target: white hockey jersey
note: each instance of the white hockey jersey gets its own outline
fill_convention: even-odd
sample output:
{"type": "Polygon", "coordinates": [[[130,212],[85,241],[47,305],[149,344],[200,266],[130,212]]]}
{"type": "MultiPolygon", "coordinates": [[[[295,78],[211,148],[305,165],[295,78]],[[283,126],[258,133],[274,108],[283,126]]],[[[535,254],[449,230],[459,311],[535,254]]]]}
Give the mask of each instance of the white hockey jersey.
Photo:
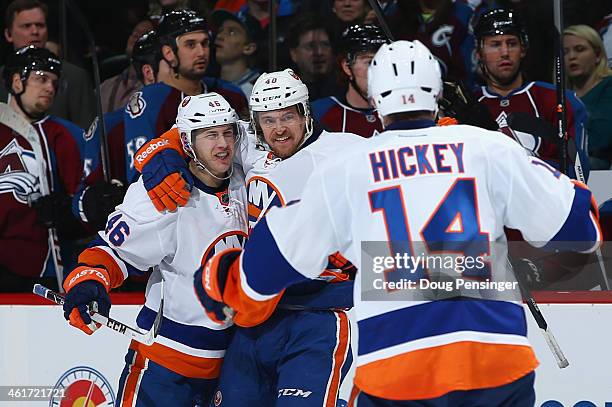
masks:
{"type": "Polygon", "coordinates": [[[163,279],[164,304],[162,324],[155,343],[149,347],[133,341],[131,346],[138,349],[144,356],[184,376],[200,378],[214,378],[218,375],[223,356],[230,339],[229,325],[219,325],[208,318],[194,292],[193,281],[195,271],[217,252],[230,247],[242,247],[247,237],[246,204],[246,195],[243,173],[236,167],[230,182],[217,189],[210,188],[197,180],[187,205],[169,213],[160,214],[151,203],[141,179],[130,186],[123,202],[110,216],[106,231],[99,232],[99,244],[95,248],[106,251],[122,271],[125,278],[130,273],[155,268],[147,284],[146,301],[137,319],[138,327],[150,330],[160,303],[161,283],[163,279]]]}
{"type": "MultiPolygon", "coordinates": [[[[525,315],[522,306],[512,301],[467,299],[440,301],[411,301],[390,290],[384,300],[368,301],[363,295],[373,288],[362,285],[376,273],[367,263],[367,242],[384,242],[392,253],[402,249],[409,254],[413,243],[453,242],[455,252],[461,252],[475,243],[484,256],[488,256],[494,242],[505,242],[504,226],[519,229],[526,240],[540,246],[552,240],[576,240],[585,242],[581,250],[593,250],[600,238],[595,219],[590,211],[591,194],[537,158],[527,156],[524,149],[508,138],[472,126],[447,126],[385,131],[376,137],[344,148],[336,157],[315,169],[304,190],[299,204],[273,209],[252,231],[241,260],[241,282],[246,296],[259,301],[270,299],[285,286],[314,277],[324,266],[328,253],[338,250],[357,266],[361,275],[356,279],[354,299],[359,331],[359,343],[355,383],[362,391],[384,399],[403,400],[435,398],[451,391],[495,387],[512,382],[534,370],[538,363],[527,338],[525,315]]],[[[496,268],[505,268],[505,252],[497,250],[494,256],[486,257],[493,271],[465,278],[496,280],[496,268]]],[[[383,273],[386,279],[392,279],[396,271],[383,273]]]]}

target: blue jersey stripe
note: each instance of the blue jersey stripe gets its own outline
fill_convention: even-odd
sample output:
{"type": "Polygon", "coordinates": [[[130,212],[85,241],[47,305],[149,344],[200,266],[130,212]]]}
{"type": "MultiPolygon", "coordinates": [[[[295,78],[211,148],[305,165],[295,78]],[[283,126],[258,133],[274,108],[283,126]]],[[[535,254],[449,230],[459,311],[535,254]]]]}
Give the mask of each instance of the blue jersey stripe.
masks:
{"type": "Polygon", "coordinates": [[[359,356],[386,348],[424,338],[461,331],[473,331],[489,333],[510,334],[526,336],[527,328],[523,308],[519,305],[509,302],[460,298],[456,299],[431,302],[397,310],[363,320],[358,322],[359,332],[359,356]]]}

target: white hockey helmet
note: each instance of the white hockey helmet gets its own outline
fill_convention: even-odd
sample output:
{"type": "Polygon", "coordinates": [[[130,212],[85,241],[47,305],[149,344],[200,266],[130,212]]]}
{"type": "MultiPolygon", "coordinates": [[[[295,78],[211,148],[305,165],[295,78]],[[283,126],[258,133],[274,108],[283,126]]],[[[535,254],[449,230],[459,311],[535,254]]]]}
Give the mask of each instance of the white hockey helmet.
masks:
{"type": "MultiPolygon", "coordinates": [[[[232,125],[237,140],[241,135],[241,126],[238,125],[239,118],[236,112],[226,100],[220,94],[213,92],[192,96],[186,96],[179,105],[176,121],[184,151],[196,164],[201,169],[207,172],[215,178],[219,178],[210,172],[198,158],[193,147],[194,141],[194,131],[200,129],[208,128],[228,124],[232,125]]],[[[232,170],[230,170],[230,175],[221,179],[226,179],[231,176],[232,170]]]]}
{"type": "Polygon", "coordinates": [[[258,78],[253,87],[249,101],[251,126],[252,130],[255,134],[260,144],[266,145],[261,130],[258,125],[257,120],[256,113],[261,112],[277,110],[292,106],[297,105],[300,112],[306,118],[306,133],[303,142],[313,133],[313,120],[310,112],[308,88],[299,77],[292,69],[287,69],[268,73],[264,73],[258,78]]]}
{"type": "Polygon", "coordinates": [[[397,41],[390,44],[382,45],[375,55],[368,69],[368,96],[381,118],[394,113],[417,111],[430,111],[436,113],[438,109],[438,99],[441,93],[442,87],[441,73],[439,63],[425,45],[418,41],[397,41]]]}

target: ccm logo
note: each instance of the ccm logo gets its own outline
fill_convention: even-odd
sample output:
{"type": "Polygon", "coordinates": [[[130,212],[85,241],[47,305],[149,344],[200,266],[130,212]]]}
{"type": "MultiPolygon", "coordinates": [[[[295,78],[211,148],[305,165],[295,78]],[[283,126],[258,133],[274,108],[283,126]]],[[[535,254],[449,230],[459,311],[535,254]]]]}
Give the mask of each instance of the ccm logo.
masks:
{"type": "Polygon", "coordinates": [[[279,389],[278,394],[278,398],[282,397],[283,396],[289,396],[306,398],[310,396],[312,393],[312,391],[305,391],[301,389],[294,389],[288,388],[290,389],[279,389]]]}
{"type": "Polygon", "coordinates": [[[163,147],[168,144],[168,140],[164,139],[149,145],[145,150],[136,155],[136,160],[140,163],[141,163],[154,151],[159,148],[163,147]]]}
{"type": "Polygon", "coordinates": [[[280,95],[276,95],[276,96],[263,97],[262,100],[263,101],[270,101],[278,99],[282,98],[281,97],[280,95]]]}
{"type": "Polygon", "coordinates": [[[79,272],[74,276],[70,279],[69,284],[70,288],[74,283],[75,281],[79,279],[88,275],[94,275],[101,280],[107,286],[109,286],[109,283],[105,275],[99,271],[94,269],[86,269],[79,272]]]}

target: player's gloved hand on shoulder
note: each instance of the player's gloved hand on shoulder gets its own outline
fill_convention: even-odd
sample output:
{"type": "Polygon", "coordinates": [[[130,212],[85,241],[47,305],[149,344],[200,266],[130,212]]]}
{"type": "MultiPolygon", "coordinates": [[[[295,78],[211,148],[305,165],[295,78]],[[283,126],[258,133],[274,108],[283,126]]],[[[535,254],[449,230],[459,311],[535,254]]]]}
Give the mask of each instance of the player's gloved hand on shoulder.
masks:
{"type": "Polygon", "coordinates": [[[37,199],[31,202],[31,207],[36,211],[37,219],[37,223],[48,228],[57,227],[73,216],[71,210],[71,197],[65,193],[57,191],[45,196],[41,196],[37,199]]]}
{"type": "Polygon", "coordinates": [[[237,260],[241,253],[241,249],[228,249],[219,255],[215,256],[198,269],[194,276],[194,290],[201,304],[205,309],[206,314],[214,321],[221,324],[229,321],[234,317],[234,312],[224,301],[223,296],[230,269],[238,264],[237,260]]]}
{"type": "Polygon", "coordinates": [[[94,303],[94,311],[108,317],[111,306],[110,298],[108,292],[110,289],[110,277],[106,269],[86,266],[77,266],[66,278],[63,285],[66,292],[65,301],[63,307],[65,319],[73,326],[90,335],[102,325],[93,322],[88,311],[88,306],[94,303]]]}
{"type": "Polygon", "coordinates": [[[82,211],[84,219],[97,230],[104,229],[108,215],[114,211],[116,206],[122,202],[126,192],[126,188],[120,181],[114,180],[109,183],[101,181],[87,188],[83,191],[81,200],[82,204],[82,211]]]}
{"type": "Polygon", "coordinates": [[[152,154],[142,168],[142,172],[143,182],[150,198],[158,211],[162,212],[166,210],[172,211],[176,210],[178,206],[185,206],[188,200],[194,183],[193,177],[184,158],[175,150],[169,148],[160,151],[151,153],[152,154]]]}

